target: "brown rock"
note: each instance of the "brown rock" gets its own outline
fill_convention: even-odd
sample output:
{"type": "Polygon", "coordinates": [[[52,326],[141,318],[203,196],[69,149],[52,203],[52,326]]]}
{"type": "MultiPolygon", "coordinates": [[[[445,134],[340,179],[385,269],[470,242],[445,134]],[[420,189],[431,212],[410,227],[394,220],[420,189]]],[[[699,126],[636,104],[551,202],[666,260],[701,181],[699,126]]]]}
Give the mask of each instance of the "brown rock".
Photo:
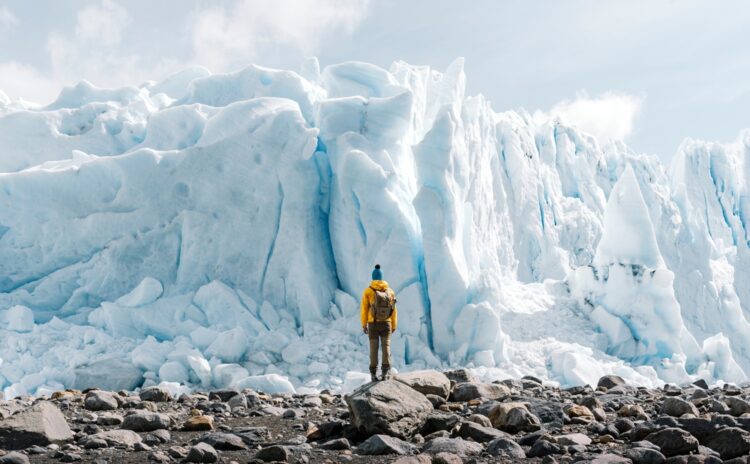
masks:
{"type": "Polygon", "coordinates": [[[213,430],[214,426],[214,422],[213,417],[204,415],[194,416],[190,417],[184,422],[183,426],[183,430],[190,431],[208,431],[213,430]]]}

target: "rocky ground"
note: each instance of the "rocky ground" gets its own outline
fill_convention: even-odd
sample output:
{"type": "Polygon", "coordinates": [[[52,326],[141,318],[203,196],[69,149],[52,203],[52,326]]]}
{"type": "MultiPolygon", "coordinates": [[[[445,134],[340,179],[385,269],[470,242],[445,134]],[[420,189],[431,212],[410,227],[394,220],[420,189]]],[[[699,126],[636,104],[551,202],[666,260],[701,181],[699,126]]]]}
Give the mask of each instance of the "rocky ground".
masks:
{"type": "Polygon", "coordinates": [[[0,402],[0,463],[46,463],[69,462],[120,463],[224,462],[359,463],[392,462],[404,464],[508,462],[571,463],[750,463],[750,389],[733,386],[712,389],[700,382],[685,387],[668,386],[662,389],[634,388],[615,376],[603,377],[595,390],[589,386],[559,389],[529,377],[487,384],[475,381],[467,370],[445,372],[425,371],[397,375],[393,379],[369,384],[344,397],[324,392],[309,396],[268,395],[261,392],[225,390],[172,398],[168,391],[152,387],[136,393],[95,390],[58,392],[48,399],[23,398],[0,402]]]}

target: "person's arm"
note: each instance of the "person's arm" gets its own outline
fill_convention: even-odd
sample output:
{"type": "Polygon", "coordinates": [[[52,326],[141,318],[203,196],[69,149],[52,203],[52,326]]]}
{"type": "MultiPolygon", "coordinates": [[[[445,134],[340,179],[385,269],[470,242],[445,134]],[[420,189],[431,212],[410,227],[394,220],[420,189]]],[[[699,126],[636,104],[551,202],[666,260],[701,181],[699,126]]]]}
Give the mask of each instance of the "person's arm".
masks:
{"type": "Polygon", "coordinates": [[[367,333],[368,329],[367,328],[367,324],[369,313],[369,306],[370,306],[368,293],[370,289],[368,287],[363,293],[361,304],[360,312],[362,328],[364,333],[367,333]]]}

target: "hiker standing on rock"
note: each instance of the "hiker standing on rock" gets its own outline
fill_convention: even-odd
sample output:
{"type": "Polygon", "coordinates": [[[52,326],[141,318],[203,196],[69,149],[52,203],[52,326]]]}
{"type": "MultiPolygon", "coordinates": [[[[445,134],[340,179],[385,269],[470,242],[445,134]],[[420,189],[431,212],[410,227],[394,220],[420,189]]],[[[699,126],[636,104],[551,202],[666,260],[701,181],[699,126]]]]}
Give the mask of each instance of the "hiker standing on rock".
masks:
{"type": "Polygon", "coordinates": [[[379,345],[382,346],[382,380],[387,380],[390,367],[390,338],[397,326],[397,318],[396,297],[394,292],[383,279],[383,273],[378,263],[372,273],[372,280],[370,286],[364,290],[361,305],[361,319],[363,332],[369,335],[370,351],[370,363],[369,367],[372,381],[377,381],[377,370],[379,345]]]}

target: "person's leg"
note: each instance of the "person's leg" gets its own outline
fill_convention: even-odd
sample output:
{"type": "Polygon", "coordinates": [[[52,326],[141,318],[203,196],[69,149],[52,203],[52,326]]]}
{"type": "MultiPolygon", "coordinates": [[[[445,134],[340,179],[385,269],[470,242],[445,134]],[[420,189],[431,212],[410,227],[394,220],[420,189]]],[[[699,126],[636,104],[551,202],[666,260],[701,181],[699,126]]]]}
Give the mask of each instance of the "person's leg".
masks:
{"type": "Polygon", "coordinates": [[[391,334],[390,323],[384,323],[385,327],[383,329],[381,333],[382,359],[382,379],[385,380],[388,378],[390,367],[390,342],[391,334]]]}
{"type": "Polygon", "coordinates": [[[369,368],[372,382],[377,380],[376,374],[378,362],[379,338],[377,332],[375,328],[375,324],[368,324],[368,333],[370,348],[370,363],[369,368]]]}

